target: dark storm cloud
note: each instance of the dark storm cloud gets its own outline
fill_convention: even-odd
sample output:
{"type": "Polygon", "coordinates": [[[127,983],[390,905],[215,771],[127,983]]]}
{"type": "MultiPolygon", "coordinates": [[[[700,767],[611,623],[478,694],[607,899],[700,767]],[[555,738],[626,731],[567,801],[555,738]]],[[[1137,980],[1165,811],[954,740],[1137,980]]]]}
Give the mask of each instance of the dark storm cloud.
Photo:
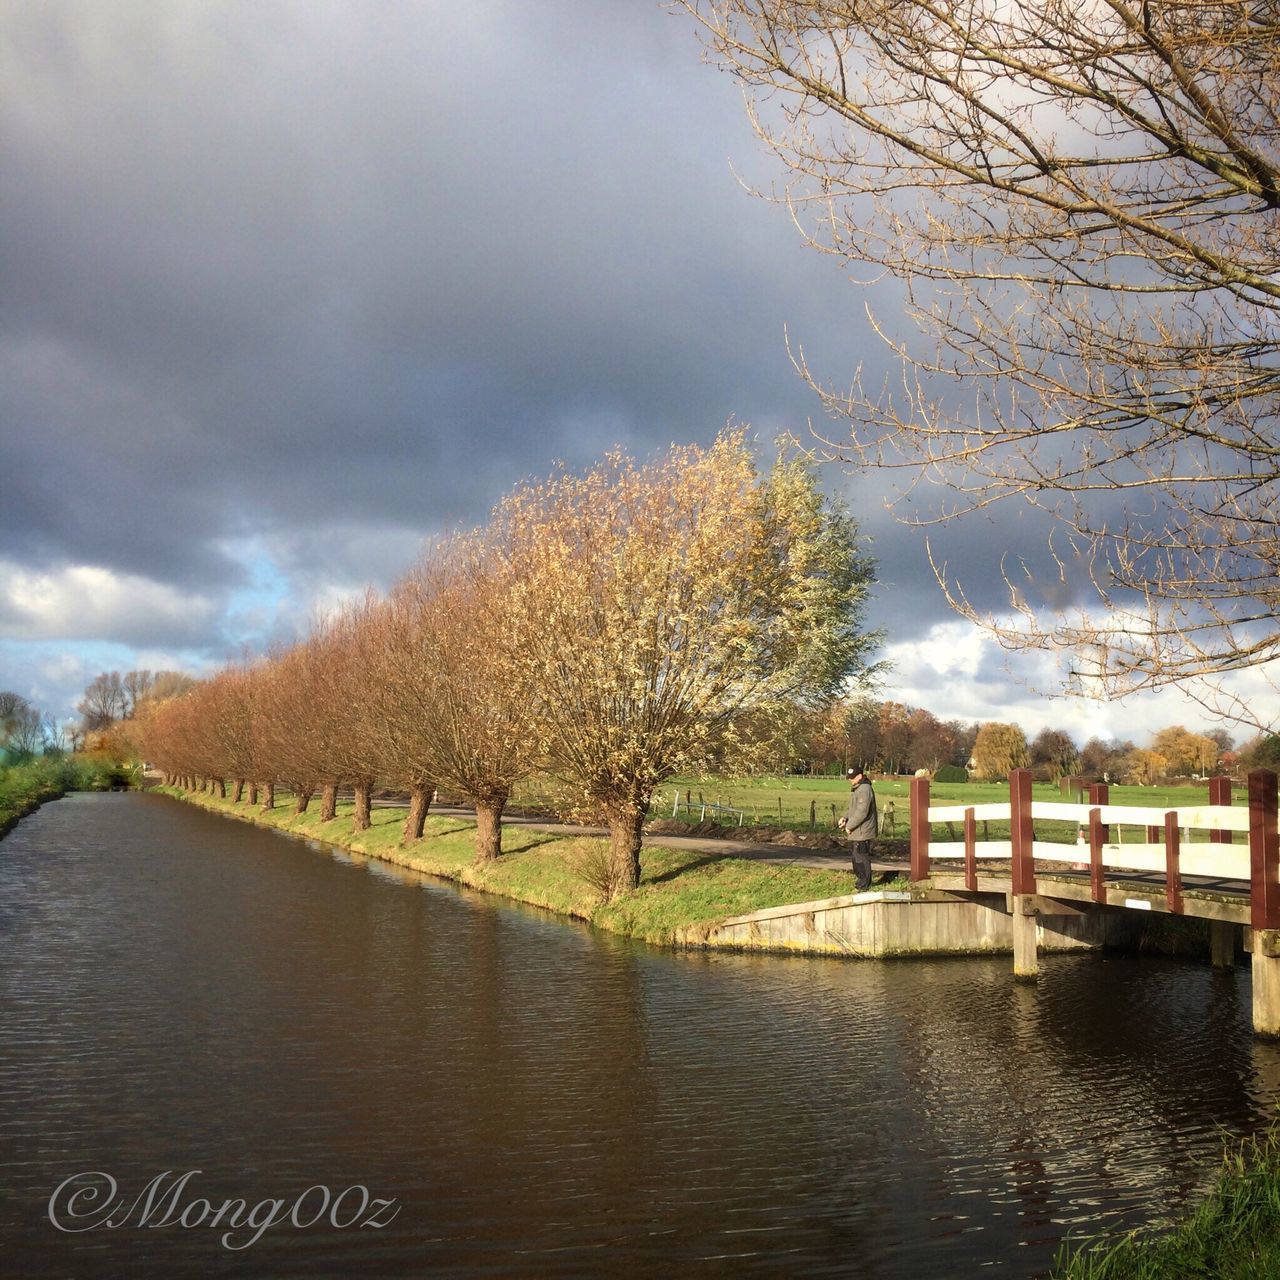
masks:
{"type": "Polygon", "coordinates": [[[785,218],[743,196],[727,166],[730,149],[749,168],[755,151],[728,83],[701,66],[688,25],[645,5],[196,6],[54,5],[10,5],[6,14],[8,106],[0,228],[3,471],[14,485],[3,512],[5,546],[32,561],[98,562],[179,582],[235,578],[217,539],[265,529],[294,533],[331,518],[431,524],[476,519],[519,476],[544,473],[556,457],[579,463],[618,441],[641,451],[674,438],[707,438],[733,413],[769,427],[798,424],[811,404],[786,362],[781,330],[788,319],[830,352],[859,341],[840,279],[798,244],[785,218]]]}
{"type": "MultiPolygon", "coordinates": [[[[783,211],[748,197],[730,168],[767,183],[771,177],[730,80],[701,65],[691,25],[646,2],[376,5],[60,3],[3,5],[4,130],[0,132],[0,387],[0,558],[55,575],[76,564],[141,576],[218,608],[194,616],[212,649],[279,629],[245,559],[264,556],[288,577],[298,611],[329,589],[386,580],[406,567],[423,535],[478,521],[514,482],[546,474],[556,459],[580,465],[618,443],[642,455],[673,440],[708,439],[732,416],[752,423],[763,441],[782,428],[801,433],[819,405],[788,364],[784,324],[818,370],[839,382],[864,360],[873,372],[883,352],[836,263],[805,248],[783,211]]],[[[887,582],[876,617],[901,635],[946,615],[918,536],[881,511],[882,484],[871,478],[848,487],[887,582]]],[[[987,524],[947,532],[948,561],[971,570],[965,584],[982,606],[1004,601],[987,524]]],[[[196,643],[188,627],[174,620],[160,643],[196,643]]],[[[112,634],[137,636],[139,628],[116,619],[112,634]]]]}

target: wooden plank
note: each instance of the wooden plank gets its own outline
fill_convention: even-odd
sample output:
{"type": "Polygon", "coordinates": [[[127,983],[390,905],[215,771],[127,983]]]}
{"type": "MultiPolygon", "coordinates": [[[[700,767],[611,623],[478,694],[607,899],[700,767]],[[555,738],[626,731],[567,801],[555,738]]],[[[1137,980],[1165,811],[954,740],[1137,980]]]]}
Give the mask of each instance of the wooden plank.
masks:
{"type": "MultiPolygon", "coordinates": [[[[1179,826],[1195,830],[1208,830],[1248,831],[1248,811],[1242,806],[1227,807],[1203,805],[1176,808],[1179,826]]],[[[1151,825],[1153,818],[1162,819],[1161,813],[1153,809],[1135,806],[1113,805],[1103,805],[1101,815],[1104,823],[1147,827],[1151,825]]]]}
{"type": "Polygon", "coordinates": [[[1008,820],[1010,816],[1010,805],[1006,802],[970,806],[958,805],[934,806],[929,809],[929,818],[931,823],[938,823],[963,821],[965,813],[972,809],[977,820],[1008,820]]]}
{"type": "MultiPolygon", "coordinates": [[[[1179,826],[1185,829],[1209,831],[1244,832],[1248,831],[1248,813],[1242,805],[1228,809],[1199,805],[1177,809],[1179,826]]],[[[936,825],[963,822],[964,813],[972,806],[978,821],[1011,820],[1011,806],[1000,804],[971,806],[933,806],[929,812],[930,822],[936,825]]],[[[1153,825],[1152,818],[1163,821],[1163,812],[1149,807],[1101,805],[1104,825],[1138,826],[1161,831],[1163,825],[1153,825]]],[[[1080,825],[1086,824],[1091,805],[1076,806],[1055,804],[1049,806],[1036,802],[1033,807],[1033,818],[1037,821],[1062,821],[1080,825]]]]}
{"type": "MultiPolygon", "coordinates": [[[[977,859],[998,860],[1009,859],[1012,855],[1012,845],[1009,840],[1002,841],[976,841],[975,852],[977,859]]],[[[930,861],[955,860],[964,861],[966,847],[963,841],[930,843],[930,861]]]]}

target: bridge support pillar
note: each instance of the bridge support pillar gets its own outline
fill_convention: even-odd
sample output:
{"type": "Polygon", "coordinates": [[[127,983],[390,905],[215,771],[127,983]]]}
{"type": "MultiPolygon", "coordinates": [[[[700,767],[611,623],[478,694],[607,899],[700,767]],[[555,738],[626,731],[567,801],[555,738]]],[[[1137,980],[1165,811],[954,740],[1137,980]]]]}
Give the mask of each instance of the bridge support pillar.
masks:
{"type": "Polygon", "coordinates": [[[1229,921],[1213,920],[1209,921],[1211,963],[1213,967],[1229,968],[1234,966],[1235,960],[1237,925],[1229,921]]]}
{"type": "Polygon", "coordinates": [[[1014,895],[1011,914],[1014,957],[1014,980],[1034,981],[1038,973],[1038,952],[1037,947],[1038,915],[1035,895],[1014,895]]]}
{"type": "Polygon", "coordinates": [[[1252,994],[1253,1028],[1256,1035],[1269,1038],[1280,1038],[1280,930],[1254,929],[1252,935],[1252,994]]]}

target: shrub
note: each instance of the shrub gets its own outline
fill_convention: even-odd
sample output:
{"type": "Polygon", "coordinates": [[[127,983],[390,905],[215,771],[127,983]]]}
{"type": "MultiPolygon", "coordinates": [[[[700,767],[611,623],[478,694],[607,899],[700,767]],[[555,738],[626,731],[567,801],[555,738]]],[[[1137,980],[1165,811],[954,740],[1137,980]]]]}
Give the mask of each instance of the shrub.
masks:
{"type": "Polygon", "coordinates": [[[934,775],[934,781],[941,783],[964,783],[968,781],[968,773],[963,767],[949,764],[939,768],[934,775]]]}
{"type": "Polygon", "coordinates": [[[580,879],[598,894],[602,902],[610,902],[624,886],[618,867],[611,858],[609,842],[602,840],[582,841],[579,848],[575,850],[571,858],[571,866],[580,879]]]}

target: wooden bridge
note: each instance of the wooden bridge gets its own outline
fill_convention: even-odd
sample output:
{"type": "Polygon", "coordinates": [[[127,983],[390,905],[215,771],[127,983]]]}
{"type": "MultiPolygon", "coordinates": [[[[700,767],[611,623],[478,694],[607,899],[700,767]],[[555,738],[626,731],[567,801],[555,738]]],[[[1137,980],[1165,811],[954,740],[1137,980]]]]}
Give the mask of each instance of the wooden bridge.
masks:
{"type": "Polygon", "coordinates": [[[931,805],[928,779],[913,779],[911,790],[911,880],[962,900],[1003,893],[1012,919],[1015,976],[1030,979],[1037,973],[1039,947],[1058,933],[1079,932],[1081,917],[1141,911],[1209,920],[1211,960],[1216,965],[1234,965],[1239,934],[1252,960],[1254,1030],[1260,1035],[1280,1038],[1280,839],[1277,822],[1277,774],[1264,769],[1247,775],[1247,805],[1233,804],[1232,783],[1224,777],[1208,780],[1208,803],[1192,803],[1169,810],[1110,804],[1107,785],[1089,786],[1087,804],[1033,800],[1030,772],[1022,769],[1010,774],[1008,803],[931,805]],[[1068,822],[1077,834],[1070,843],[1037,839],[1036,825],[1068,822]],[[1008,825],[1008,839],[978,838],[992,822],[1008,825]],[[932,838],[939,825],[950,829],[946,842],[932,838]]]}

